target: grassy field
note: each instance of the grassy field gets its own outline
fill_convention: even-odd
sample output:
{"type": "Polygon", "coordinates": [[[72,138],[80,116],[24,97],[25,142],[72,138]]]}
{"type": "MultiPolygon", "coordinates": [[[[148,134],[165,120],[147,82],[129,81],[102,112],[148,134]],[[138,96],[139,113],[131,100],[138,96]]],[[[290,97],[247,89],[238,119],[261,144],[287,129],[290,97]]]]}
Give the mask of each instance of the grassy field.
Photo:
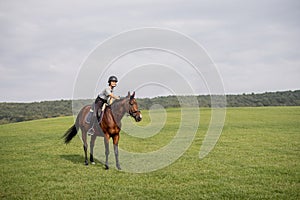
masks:
{"type": "MultiPolygon", "coordinates": [[[[84,166],[83,149],[78,136],[68,145],[63,144],[61,137],[68,127],[74,122],[72,117],[57,118],[2,125],[0,127],[0,166],[0,199],[300,199],[300,107],[260,107],[258,108],[228,108],[223,132],[216,146],[208,156],[201,160],[199,158],[199,150],[207,129],[210,118],[210,109],[201,109],[200,127],[192,144],[182,157],[168,167],[149,173],[129,173],[118,171],[112,165],[110,170],[105,170],[99,162],[95,165],[84,166]]],[[[161,134],[167,134],[172,138],[172,131],[176,126],[179,110],[175,109],[169,109],[167,123],[158,135],[145,140],[135,138],[124,133],[121,133],[120,146],[128,150],[142,152],[159,148],[169,142],[162,140],[161,134]]],[[[144,110],[142,126],[149,122],[148,112],[144,110]]],[[[109,159],[114,160],[113,153],[109,159]]],[[[122,153],[120,159],[122,165],[122,153]]]]}

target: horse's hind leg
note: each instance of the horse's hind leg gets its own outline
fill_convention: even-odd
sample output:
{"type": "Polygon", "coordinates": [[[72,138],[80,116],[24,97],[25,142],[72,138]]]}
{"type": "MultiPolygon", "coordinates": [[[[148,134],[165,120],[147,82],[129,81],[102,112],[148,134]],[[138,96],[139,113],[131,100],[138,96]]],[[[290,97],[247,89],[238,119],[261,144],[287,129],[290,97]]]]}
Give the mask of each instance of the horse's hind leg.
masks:
{"type": "Polygon", "coordinates": [[[82,134],[83,146],[85,157],[85,165],[88,165],[87,151],[87,147],[88,149],[86,134],[87,136],[86,131],[85,133],[82,129],[82,134]]]}
{"type": "Polygon", "coordinates": [[[90,145],[90,160],[91,164],[95,164],[93,155],[93,151],[96,137],[95,133],[91,138],[90,145]]]}
{"type": "Polygon", "coordinates": [[[85,145],[86,144],[83,145],[85,156],[85,163],[84,161],[85,165],[88,165],[87,152],[87,147],[88,149],[87,144],[85,145]]]}

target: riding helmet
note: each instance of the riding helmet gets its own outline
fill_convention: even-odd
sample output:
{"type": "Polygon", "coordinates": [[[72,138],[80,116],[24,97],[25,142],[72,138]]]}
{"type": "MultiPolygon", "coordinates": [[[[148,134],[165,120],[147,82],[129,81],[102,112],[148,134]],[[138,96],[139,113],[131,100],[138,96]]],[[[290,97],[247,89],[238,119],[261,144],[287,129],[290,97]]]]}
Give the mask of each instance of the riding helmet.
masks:
{"type": "Polygon", "coordinates": [[[118,82],[118,80],[116,76],[110,76],[108,80],[108,84],[109,83],[112,81],[118,82]]]}

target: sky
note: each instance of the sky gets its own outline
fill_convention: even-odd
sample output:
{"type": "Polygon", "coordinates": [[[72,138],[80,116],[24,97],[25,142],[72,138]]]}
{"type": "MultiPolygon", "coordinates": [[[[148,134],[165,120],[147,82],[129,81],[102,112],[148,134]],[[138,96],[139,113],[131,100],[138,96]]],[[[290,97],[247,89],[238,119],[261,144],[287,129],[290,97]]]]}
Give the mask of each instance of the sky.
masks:
{"type": "MultiPolygon", "coordinates": [[[[92,52],[102,43],[112,37],[126,31],[147,27],[153,27],[176,31],[189,37],[201,45],[218,70],[226,94],[257,93],[300,89],[300,0],[253,0],[249,1],[227,0],[198,0],[193,1],[185,0],[147,0],[143,1],[133,0],[112,1],[56,0],[32,1],[0,0],[0,102],[26,102],[50,100],[71,99],[82,67],[89,58],[92,52]]],[[[157,77],[154,73],[158,66],[162,67],[167,66],[162,71],[170,76],[169,84],[178,77],[174,70],[168,71],[169,67],[172,63],[166,60],[179,60],[174,65],[177,71],[184,71],[184,63],[179,69],[180,58],[170,58],[169,52],[158,52],[153,50],[146,52],[136,52],[116,61],[113,73],[121,78],[119,84],[122,85],[122,77],[126,87],[140,90],[140,97],[150,97],[172,93],[168,85],[156,84],[151,84],[151,77],[157,77]],[[115,66],[123,66],[136,65],[140,67],[132,74],[137,74],[138,84],[147,77],[148,83],[144,83],[144,87],[129,84],[126,78],[127,72],[115,66]],[[157,63],[159,60],[159,65],[148,67],[149,73],[142,69],[150,63],[157,63]]],[[[107,77],[101,77],[86,97],[94,98],[96,93],[106,81],[107,77]]],[[[124,96],[125,87],[117,92],[124,96]]],[[[189,79],[197,78],[190,74],[189,79]]],[[[160,81],[156,78],[152,83],[160,81]]],[[[192,81],[192,88],[196,85],[192,81]]]]}

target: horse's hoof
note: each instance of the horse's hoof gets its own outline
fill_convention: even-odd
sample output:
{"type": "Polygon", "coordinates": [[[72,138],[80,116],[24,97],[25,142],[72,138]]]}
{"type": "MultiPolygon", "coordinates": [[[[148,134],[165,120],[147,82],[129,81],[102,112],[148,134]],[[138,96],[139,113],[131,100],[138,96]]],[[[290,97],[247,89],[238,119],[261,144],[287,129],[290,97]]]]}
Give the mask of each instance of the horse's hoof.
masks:
{"type": "Polygon", "coordinates": [[[93,165],[97,164],[95,162],[91,162],[92,166],[93,165]]]}
{"type": "Polygon", "coordinates": [[[105,170],[108,170],[109,168],[109,166],[107,165],[105,165],[105,170]]]}
{"type": "Polygon", "coordinates": [[[118,165],[115,167],[119,170],[122,170],[120,166],[118,165]]]}
{"type": "Polygon", "coordinates": [[[88,162],[86,160],[84,164],[87,166],[88,164],[88,162]]]}

